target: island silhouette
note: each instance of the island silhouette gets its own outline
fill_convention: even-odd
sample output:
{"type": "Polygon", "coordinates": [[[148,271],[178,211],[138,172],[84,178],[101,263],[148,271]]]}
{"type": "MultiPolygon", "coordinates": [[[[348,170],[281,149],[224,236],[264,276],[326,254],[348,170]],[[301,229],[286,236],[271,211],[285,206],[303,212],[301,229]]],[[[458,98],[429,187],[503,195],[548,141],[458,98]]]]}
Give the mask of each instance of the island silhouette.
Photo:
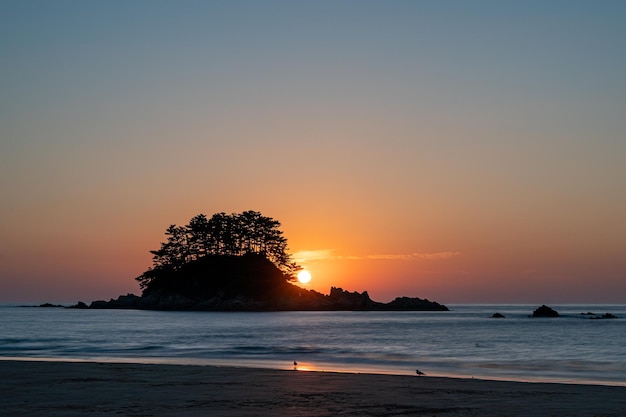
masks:
{"type": "Polygon", "coordinates": [[[150,251],[153,255],[153,266],[136,278],[142,291],[141,296],[130,294],[106,301],[94,301],[89,305],[79,302],[74,308],[227,311],[448,311],[447,307],[439,303],[415,297],[399,297],[388,303],[373,301],[365,290],[363,293],[346,291],[341,288],[332,287],[328,295],[294,285],[296,275],[302,268],[293,261],[287,251],[287,240],[280,229],[280,222],[252,210],[239,213],[217,213],[208,219],[203,213],[193,217],[186,226],[171,225],[164,231],[167,238],[157,250],[150,251]]]}

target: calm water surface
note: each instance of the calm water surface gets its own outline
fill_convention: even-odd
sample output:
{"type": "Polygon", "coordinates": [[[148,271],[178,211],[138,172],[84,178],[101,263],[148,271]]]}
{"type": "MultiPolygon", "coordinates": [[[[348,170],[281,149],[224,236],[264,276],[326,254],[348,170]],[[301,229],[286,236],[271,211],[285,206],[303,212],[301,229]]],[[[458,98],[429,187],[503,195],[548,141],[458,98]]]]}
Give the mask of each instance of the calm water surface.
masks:
{"type": "Polygon", "coordinates": [[[626,385],[626,306],[552,305],[563,317],[552,319],[534,319],[529,317],[537,305],[453,305],[450,312],[285,312],[263,313],[166,312],[126,310],[80,310],[49,308],[34,308],[0,305],[0,358],[16,358],[232,365],[292,369],[295,359],[300,370],[323,370],[407,374],[414,374],[419,369],[429,375],[438,375],[531,381],[548,381],[626,385]],[[618,319],[592,320],[580,313],[589,311],[599,314],[608,312],[617,315],[618,319]],[[495,311],[504,314],[506,319],[489,318],[495,311]]]}

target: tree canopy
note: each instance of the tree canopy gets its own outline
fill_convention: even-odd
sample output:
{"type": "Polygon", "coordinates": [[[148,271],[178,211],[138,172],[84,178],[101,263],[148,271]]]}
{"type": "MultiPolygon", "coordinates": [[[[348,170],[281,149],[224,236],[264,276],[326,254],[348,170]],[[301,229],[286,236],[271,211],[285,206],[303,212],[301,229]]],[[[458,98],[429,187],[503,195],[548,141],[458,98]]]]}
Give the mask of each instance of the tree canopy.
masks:
{"type": "Polygon", "coordinates": [[[292,261],[290,256],[287,252],[287,240],[280,229],[280,222],[255,211],[245,211],[241,213],[227,214],[223,212],[214,214],[210,219],[203,214],[196,215],[184,226],[170,225],[165,232],[167,239],[161,245],[159,249],[150,251],[153,255],[153,266],[136,278],[143,290],[147,287],[161,274],[179,270],[190,263],[209,256],[242,256],[252,254],[262,255],[270,261],[285,274],[287,278],[292,279],[295,272],[300,268],[292,261]]]}

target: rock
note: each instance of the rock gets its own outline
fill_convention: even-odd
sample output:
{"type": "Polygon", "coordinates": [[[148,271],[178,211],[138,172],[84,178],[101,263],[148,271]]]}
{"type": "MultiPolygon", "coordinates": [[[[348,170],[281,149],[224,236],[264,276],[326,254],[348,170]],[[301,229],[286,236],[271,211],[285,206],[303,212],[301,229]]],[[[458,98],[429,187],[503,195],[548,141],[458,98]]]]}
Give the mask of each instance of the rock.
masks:
{"type": "Polygon", "coordinates": [[[618,318],[618,317],[610,313],[605,313],[605,314],[601,316],[591,317],[591,319],[614,319],[618,318]]]}
{"type": "Polygon", "coordinates": [[[64,306],[62,305],[57,305],[49,303],[45,303],[40,305],[39,306],[39,307],[46,308],[64,308],[64,306]]]}
{"type": "Polygon", "coordinates": [[[360,310],[369,309],[376,307],[380,304],[371,300],[366,290],[363,293],[346,291],[341,288],[331,287],[329,298],[332,305],[336,306],[336,308],[348,310],[360,310]]]}
{"type": "Polygon", "coordinates": [[[212,256],[190,262],[179,270],[162,270],[151,283],[144,288],[141,296],[130,294],[106,301],[100,300],[92,302],[88,307],[83,303],[72,308],[109,309],[131,309],[193,311],[449,311],[445,306],[425,299],[405,297],[399,297],[389,303],[378,302],[371,299],[367,291],[361,293],[346,291],[341,288],[332,287],[329,295],[301,288],[289,282],[289,278],[265,257],[258,255],[244,256],[212,256]]]}
{"type": "Polygon", "coordinates": [[[542,306],[536,309],[533,313],[532,317],[559,317],[559,313],[551,308],[545,305],[542,305],[542,306]]]}
{"type": "Polygon", "coordinates": [[[378,302],[371,299],[367,291],[361,293],[346,291],[341,288],[332,287],[329,296],[315,291],[303,289],[285,282],[282,287],[260,294],[256,297],[237,293],[229,294],[224,291],[220,290],[209,297],[191,297],[175,292],[156,290],[142,296],[130,294],[106,301],[101,300],[93,302],[88,306],[82,302],[72,308],[109,309],[124,309],[218,311],[449,311],[445,305],[425,299],[406,297],[399,297],[389,303],[378,302]]]}
{"type": "Polygon", "coordinates": [[[493,318],[505,318],[505,316],[500,313],[495,313],[490,317],[493,318]]]}
{"type": "Polygon", "coordinates": [[[384,305],[382,309],[386,311],[450,311],[447,307],[436,302],[429,301],[428,299],[423,299],[416,297],[397,297],[396,299],[384,305]]]}
{"type": "Polygon", "coordinates": [[[92,303],[91,308],[131,308],[157,310],[234,311],[448,311],[447,307],[425,299],[400,297],[389,303],[378,302],[371,299],[367,291],[361,293],[346,291],[341,288],[332,287],[328,296],[313,290],[306,290],[289,282],[291,278],[286,275],[264,256],[259,254],[249,254],[241,256],[213,255],[194,260],[177,270],[154,270],[152,280],[144,287],[141,297],[130,295],[106,302],[100,301],[92,303]]]}
{"type": "Polygon", "coordinates": [[[133,294],[128,294],[126,295],[121,295],[116,299],[111,299],[107,301],[100,300],[94,301],[90,304],[89,308],[94,309],[134,309],[140,306],[141,297],[137,296],[133,294]]]}
{"type": "Polygon", "coordinates": [[[80,301],[77,304],[69,307],[67,308],[74,309],[88,309],[89,307],[84,302],[80,301]]]}
{"type": "Polygon", "coordinates": [[[581,316],[589,316],[589,319],[611,319],[618,318],[618,317],[610,313],[606,313],[602,315],[599,315],[595,313],[589,312],[585,313],[580,313],[581,316]]]}

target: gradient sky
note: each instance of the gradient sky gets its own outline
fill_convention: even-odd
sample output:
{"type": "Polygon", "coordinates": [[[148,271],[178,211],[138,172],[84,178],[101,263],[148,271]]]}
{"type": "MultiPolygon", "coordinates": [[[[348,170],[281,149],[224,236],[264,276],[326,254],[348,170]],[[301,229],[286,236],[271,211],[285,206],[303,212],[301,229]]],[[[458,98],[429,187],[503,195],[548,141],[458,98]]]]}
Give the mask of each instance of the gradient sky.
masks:
{"type": "Polygon", "coordinates": [[[309,287],[327,294],[331,285],[354,291],[367,290],[373,299],[385,302],[403,294],[444,302],[626,303],[626,1],[157,1],[56,1],[1,0],[0,9],[0,301],[87,302],[140,291],[134,279],[151,265],[149,250],[158,248],[168,224],[186,224],[195,214],[255,210],[281,221],[291,254],[314,275],[309,287]]]}

